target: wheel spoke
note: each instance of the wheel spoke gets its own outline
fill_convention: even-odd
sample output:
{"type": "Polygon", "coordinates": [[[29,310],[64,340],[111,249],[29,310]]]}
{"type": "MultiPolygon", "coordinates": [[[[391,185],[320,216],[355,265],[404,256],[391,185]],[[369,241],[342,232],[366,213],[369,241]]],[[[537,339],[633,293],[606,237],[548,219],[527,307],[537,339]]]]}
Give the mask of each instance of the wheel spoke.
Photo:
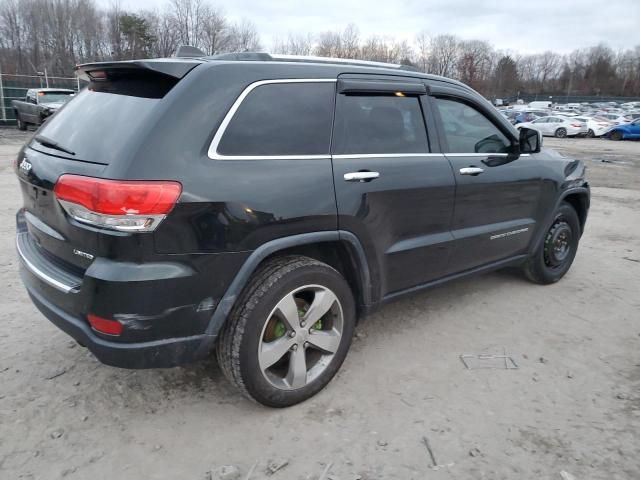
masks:
{"type": "Polygon", "coordinates": [[[289,350],[295,341],[287,335],[271,342],[263,342],[260,351],[260,364],[262,369],[265,370],[277,363],[289,350]]]}
{"type": "Polygon", "coordinates": [[[309,344],[314,347],[321,350],[326,353],[331,354],[335,353],[338,349],[341,339],[341,335],[337,331],[332,329],[333,330],[327,331],[315,330],[310,333],[308,340],[309,344]]]}
{"type": "Polygon", "coordinates": [[[314,299],[304,318],[307,326],[310,327],[316,323],[327,313],[337,300],[336,296],[329,290],[323,290],[315,292],[314,299]]]}
{"type": "Polygon", "coordinates": [[[300,320],[298,312],[298,308],[294,298],[293,294],[287,294],[278,304],[276,308],[280,313],[284,322],[287,324],[289,329],[292,330],[299,328],[300,324],[300,320]]]}
{"type": "Polygon", "coordinates": [[[292,350],[289,361],[289,367],[286,379],[287,384],[292,388],[300,388],[307,384],[307,375],[306,358],[304,349],[300,348],[293,351],[292,350]]]}

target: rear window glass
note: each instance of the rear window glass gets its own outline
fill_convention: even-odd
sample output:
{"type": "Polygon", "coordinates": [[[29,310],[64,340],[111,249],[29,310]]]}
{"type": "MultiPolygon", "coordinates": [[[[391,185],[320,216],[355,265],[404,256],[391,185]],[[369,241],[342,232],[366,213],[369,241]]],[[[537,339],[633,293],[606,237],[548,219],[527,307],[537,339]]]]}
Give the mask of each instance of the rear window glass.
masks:
{"type": "Polygon", "coordinates": [[[41,92],[37,95],[39,96],[39,102],[43,104],[65,102],[69,100],[72,96],[74,92],[41,92]]]}
{"type": "MultiPolygon", "coordinates": [[[[66,149],[73,151],[75,155],[71,156],[59,151],[49,153],[74,159],[107,164],[111,163],[118,154],[118,147],[134,135],[132,127],[154,121],[153,111],[160,99],[144,98],[126,95],[98,92],[85,89],[72,99],[50,119],[46,121],[39,133],[44,137],[53,140],[66,149]]],[[[38,143],[34,143],[31,147],[39,149],[38,143]]]]}
{"type": "Polygon", "coordinates": [[[273,156],[324,155],[329,154],[335,83],[279,83],[262,85],[252,90],[240,105],[226,129],[217,148],[218,154],[230,156],[273,156]]]}
{"type": "Polygon", "coordinates": [[[424,121],[418,98],[409,96],[405,97],[382,95],[339,95],[337,102],[333,154],[379,154],[424,153],[429,151],[424,121]]]}

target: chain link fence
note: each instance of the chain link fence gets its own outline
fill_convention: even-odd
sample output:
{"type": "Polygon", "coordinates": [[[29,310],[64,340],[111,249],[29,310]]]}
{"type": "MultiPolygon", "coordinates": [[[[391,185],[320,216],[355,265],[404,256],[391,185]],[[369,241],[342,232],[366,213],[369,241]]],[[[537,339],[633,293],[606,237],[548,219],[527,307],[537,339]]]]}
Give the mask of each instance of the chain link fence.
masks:
{"type": "Polygon", "coordinates": [[[59,88],[72,89],[77,92],[83,87],[84,82],[76,77],[62,77],[42,75],[2,74],[0,74],[0,125],[15,125],[16,121],[15,114],[12,104],[12,100],[24,100],[27,90],[33,88],[59,88]]]}
{"type": "Polygon", "coordinates": [[[640,97],[605,96],[598,96],[594,95],[590,96],[578,95],[546,94],[522,94],[509,97],[504,97],[503,101],[515,104],[518,99],[522,100],[525,104],[534,101],[550,101],[553,103],[563,104],[570,103],[578,103],[615,102],[619,103],[634,102],[640,101],[640,97]]]}

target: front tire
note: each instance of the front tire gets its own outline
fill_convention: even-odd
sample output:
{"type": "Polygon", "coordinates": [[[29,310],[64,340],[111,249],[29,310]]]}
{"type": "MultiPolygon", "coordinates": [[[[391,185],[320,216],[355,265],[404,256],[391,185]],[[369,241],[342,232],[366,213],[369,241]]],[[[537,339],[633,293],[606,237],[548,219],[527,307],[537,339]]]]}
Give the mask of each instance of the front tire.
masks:
{"type": "Polygon", "coordinates": [[[589,129],[586,136],[589,138],[594,138],[595,136],[595,132],[591,129],[589,129]]]}
{"type": "Polygon", "coordinates": [[[563,138],[567,137],[567,130],[564,128],[558,128],[555,132],[555,137],[559,138],[563,138]]]}
{"type": "Polygon", "coordinates": [[[218,339],[217,354],[219,364],[226,377],[246,396],[264,405],[272,407],[287,407],[306,400],[324,388],[338,371],[348,352],[355,327],[355,303],[349,285],[339,272],[322,262],[303,256],[283,256],[269,261],[258,269],[238,300],[218,339]]]}
{"type": "Polygon", "coordinates": [[[540,245],[524,266],[524,272],[528,279],[538,284],[549,284],[557,282],[565,275],[571,266],[577,252],[581,230],[579,219],[575,210],[570,204],[563,202],[558,209],[551,224],[548,228],[540,245]]]}

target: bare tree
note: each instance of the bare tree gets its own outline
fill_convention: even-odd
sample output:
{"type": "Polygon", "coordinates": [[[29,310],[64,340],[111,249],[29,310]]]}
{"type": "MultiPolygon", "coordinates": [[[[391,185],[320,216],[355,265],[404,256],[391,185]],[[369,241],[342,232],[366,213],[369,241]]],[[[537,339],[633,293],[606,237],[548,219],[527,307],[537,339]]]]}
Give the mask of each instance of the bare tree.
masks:
{"type": "Polygon", "coordinates": [[[171,10],[175,20],[175,27],[177,31],[178,40],[181,44],[199,46],[201,42],[204,21],[210,13],[210,7],[205,0],[169,0],[171,10]]]}
{"type": "MultiPolygon", "coordinates": [[[[95,0],[0,0],[0,62],[3,72],[37,73],[46,70],[50,73],[69,75],[75,64],[83,62],[141,57],[165,57],[173,55],[179,44],[189,44],[200,48],[208,54],[236,51],[257,51],[262,47],[257,27],[247,19],[233,24],[222,11],[214,6],[213,0],[166,0],[165,9],[150,11],[123,8],[119,0],[112,0],[107,8],[99,8],[95,0]]],[[[361,38],[356,24],[349,24],[341,30],[299,34],[291,32],[282,40],[274,42],[272,51],[298,55],[314,54],[324,56],[363,59],[417,66],[425,71],[459,79],[486,95],[512,95],[518,92],[557,95],[617,95],[640,96],[640,46],[615,52],[605,44],[577,50],[565,55],[550,51],[536,54],[497,51],[485,40],[461,40],[452,35],[429,36],[424,32],[419,33],[413,43],[376,35],[361,38]]]]}
{"type": "Polygon", "coordinates": [[[273,52],[277,53],[293,55],[311,55],[314,48],[313,36],[311,34],[301,35],[295,35],[290,33],[285,41],[279,40],[274,41],[273,52]]]}
{"type": "Polygon", "coordinates": [[[254,24],[247,20],[243,20],[239,23],[231,25],[229,32],[229,43],[228,47],[229,51],[243,52],[250,51],[257,51],[261,49],[260,37],[254,24]]]}
{"type": "Polygon", "coordinates": [[[203,19],[202,36],[202,46],[205,52],[211,55],[229,50],[231,44],[230,31],[230,27],[224,14],[221,10],[215,9],[209,9],[203,19]]]}
{"type": "Polygon", "coordinates": [[[428,72],[443,76],[453,76],[455,72],[455,67],[457,63],[460,47],[458,39],[452,35],[439,35],[430,39],[429,50],[428,72]]]}
{"type": "Polygon", "coordinates": [[[430,39],[426,32],[422,31],[417,35],[416,40],[417,52],[417,56],[416,60],[420,68],[423,72],[427,72],[428,68],[430,39]]]}

